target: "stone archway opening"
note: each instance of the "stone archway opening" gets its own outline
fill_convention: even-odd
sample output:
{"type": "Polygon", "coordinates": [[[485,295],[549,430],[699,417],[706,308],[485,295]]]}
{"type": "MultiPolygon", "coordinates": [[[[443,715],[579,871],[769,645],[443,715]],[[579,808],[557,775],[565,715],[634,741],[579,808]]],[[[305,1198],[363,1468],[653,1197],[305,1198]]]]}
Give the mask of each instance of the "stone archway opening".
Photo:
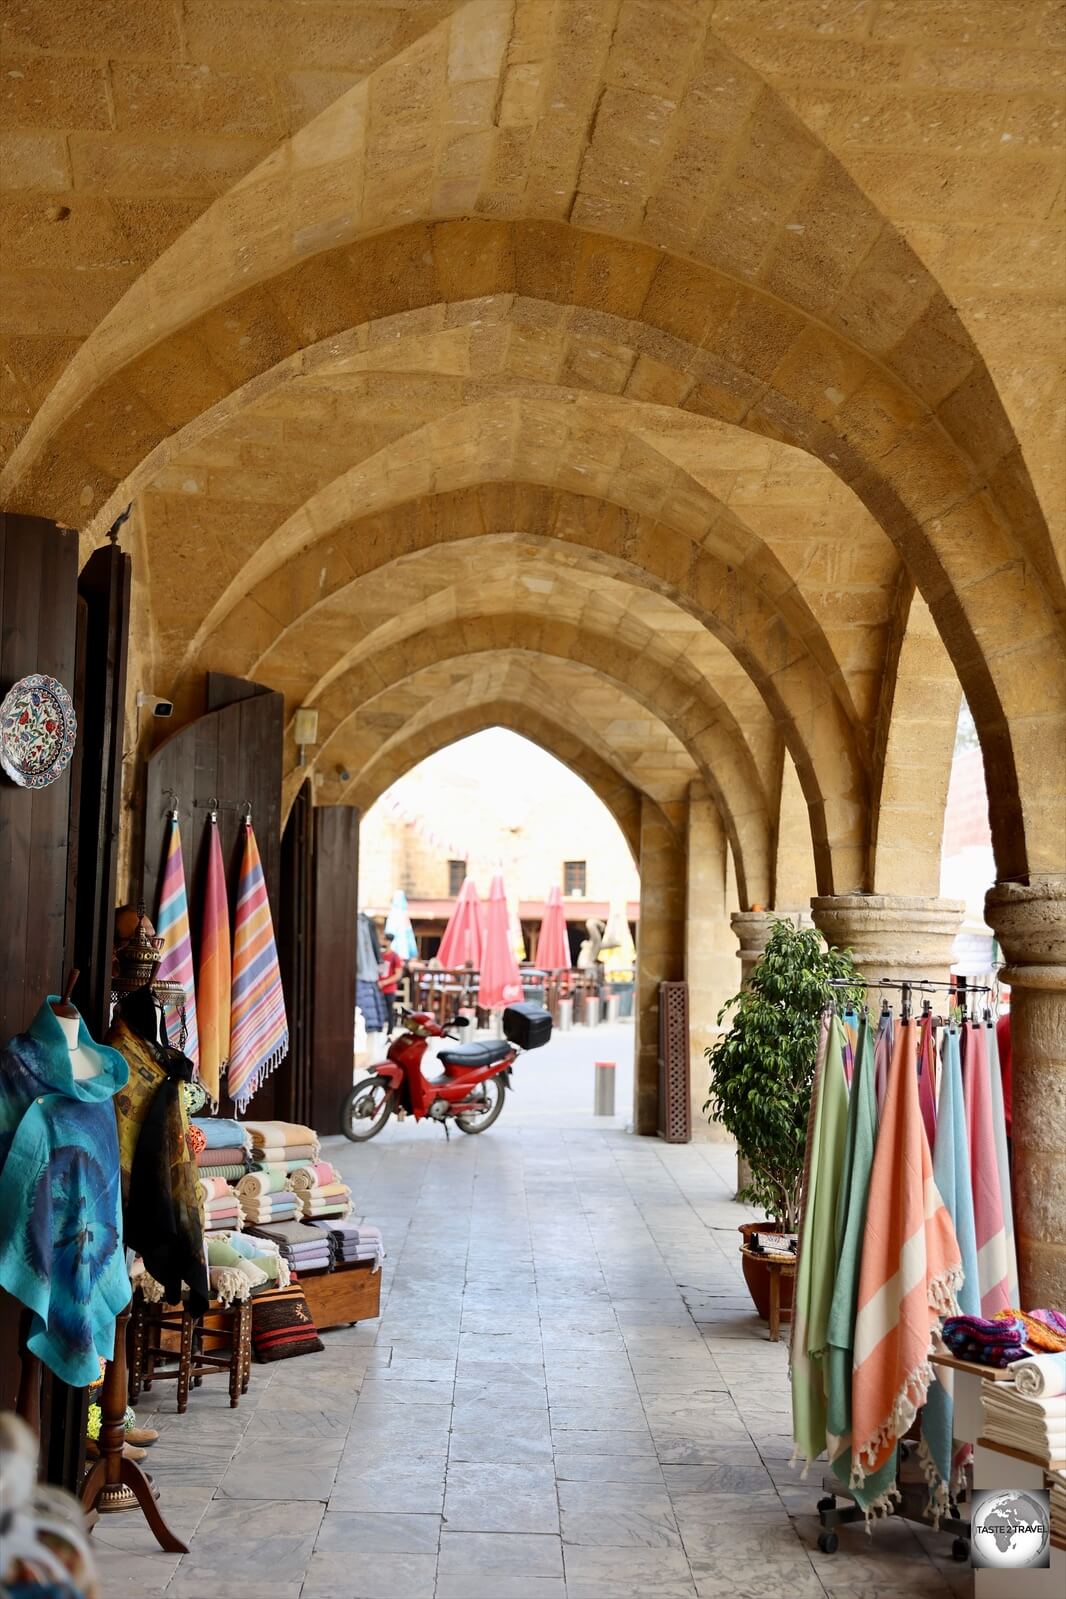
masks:
{"type": "Polygon", "coordinates": [[[515,716],[468,733],[457,718],[454,736],[406,766],[370,804],[360,823],[359,904],[375,920],[383,919],[397,889],[404,890],[419,954],[406,973],[411,1002],[457,986],[475,994],[476,982],[464,972],[442,969],[437,953],[458,892],[469,876],[485,903],[493,877],[501,876],[508,896],[509,939],[527,999],[553,1010],[553,1041],[515,1073],[516,1096],[509,1110],[525,1125],[586,1126],[594,1114],[597,1061],[609,1061],[611,1115],[601,1110],[595,1125],[632,1128],[635,1118],[636,1003],[640,913],[640,838],[634,839],[627,815],[590,763],[582,771],[536,736],[536,718],[515,716]],[[547,898],[554,886],[562,893],[570,969],[562,972],[544,965],[539,953],[547,898]],[[620,942],[604,948],[604,934],[620,942]]]}

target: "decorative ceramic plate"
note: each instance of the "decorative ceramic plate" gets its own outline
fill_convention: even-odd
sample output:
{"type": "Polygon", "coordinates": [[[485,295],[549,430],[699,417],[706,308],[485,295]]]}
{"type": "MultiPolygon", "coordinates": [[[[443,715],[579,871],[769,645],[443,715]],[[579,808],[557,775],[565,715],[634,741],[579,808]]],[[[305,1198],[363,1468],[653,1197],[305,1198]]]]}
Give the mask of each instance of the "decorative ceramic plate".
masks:
{"type": "Polygon", "coordinates": [[[32,674],[16,682],[0,704],[0,766],[18,786],[35,789],[46,787],[58,779],[69,764],[74,748],[77,730],[75,713],[67,690],[55,679],[43,674],[32,674]]]}

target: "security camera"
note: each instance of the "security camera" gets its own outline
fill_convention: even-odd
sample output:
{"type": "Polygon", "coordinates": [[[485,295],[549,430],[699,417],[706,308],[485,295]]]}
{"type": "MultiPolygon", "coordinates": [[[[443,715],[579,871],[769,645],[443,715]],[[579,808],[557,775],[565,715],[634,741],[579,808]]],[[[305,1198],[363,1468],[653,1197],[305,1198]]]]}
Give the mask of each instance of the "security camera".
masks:
{"type": "Polygon", "coordinates": [[[350,772],[342,766],[337,768],[337,776],[340,781],[345,782],[350,781],[350,772]]]}
{"type": "Polygon", "coordinates": [[[170,718],[174,712],[174,703],[153,694],[145,692],[138,692],[136,699],[136,704],[138,709],[146,708],[150,710],[150,714],[158,718],[170,718]]]}

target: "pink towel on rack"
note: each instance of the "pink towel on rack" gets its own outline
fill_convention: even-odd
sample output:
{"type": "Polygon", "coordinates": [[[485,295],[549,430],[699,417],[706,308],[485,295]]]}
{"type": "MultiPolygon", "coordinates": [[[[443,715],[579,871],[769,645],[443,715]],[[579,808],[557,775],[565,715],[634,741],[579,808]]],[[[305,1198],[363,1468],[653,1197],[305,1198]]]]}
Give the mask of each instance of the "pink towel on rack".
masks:
{"type": "Polygon", "coordinates": [[[919,1085],[919,1103],[930,1150],[935,1148],[936,1119],[935,1052],[933,1041],[932,1018],[924,1015],[921,1021],[918,1057],[919,1085]]]}
{"type": "Polygon", "coordinates": [[[1009,1257],[997,1156],[986,1043],[983,1028],[967,1021],[963,1029],[963,1080],[970,1162],[982,1317],[990,1318],[1011,1304],[1009,1257]]]}

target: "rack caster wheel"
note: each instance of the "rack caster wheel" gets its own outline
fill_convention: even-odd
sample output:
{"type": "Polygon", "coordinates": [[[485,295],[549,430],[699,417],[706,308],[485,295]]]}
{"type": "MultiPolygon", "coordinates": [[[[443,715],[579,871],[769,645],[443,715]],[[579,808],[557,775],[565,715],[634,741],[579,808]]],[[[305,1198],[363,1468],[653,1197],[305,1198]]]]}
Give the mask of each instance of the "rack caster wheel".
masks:
{"type": "Polygon", "coordinates": [[[830,1529],[819,1534],[817,1542],[819,1550],[829,1556],[837,1551],[839,1544],[838,1534],[830,1529]]]}
{"type": "Polygon", "coordinates": [[[831,1494],[824,1497],[817,1502],[817,1510],[822,1513],[834,1510],[836,1507],[836,1496],[831,1494]]]}
{"type": "Polygon", "coordinates": [[[961,1563],[969,1560],[970,1556],[970,1545],[968,1540],[962,1537],[957,1537],[953,1540],[952,1549],[952,1556],[954,1560],[961,1563]]]}

